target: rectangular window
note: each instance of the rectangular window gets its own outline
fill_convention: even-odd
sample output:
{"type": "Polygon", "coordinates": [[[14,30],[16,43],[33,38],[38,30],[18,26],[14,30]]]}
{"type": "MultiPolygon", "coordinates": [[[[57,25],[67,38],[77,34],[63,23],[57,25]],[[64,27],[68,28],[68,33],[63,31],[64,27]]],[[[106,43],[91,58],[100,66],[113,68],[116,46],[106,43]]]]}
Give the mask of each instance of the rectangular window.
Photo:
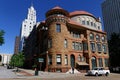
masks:
{"type": "Polygon", "coordinates": [[[71,32],[72,37],[76,38],[80,38],[80,32],[71,32]]]}
{"type": "Polygon", "coordinates": [[[82,24],[85,25],[85,21],[83,19],[82,24]]]}
{"type": "Polygon", "coordinates": [[[49,39],[48,42],[48,48],[52,48],[52,39],[49,39]]]}
{"type": "Polygon", "coordinates": [[[91,22],[91,26],[93,26],[93,22],[91,22]]]}
{"type": "Polygon", "coordinates": [[[88,46],[87,43],[83,43],[83,50],[88,50],[88,46]]]}
{"type": "Polygon", "coordinates": [[[101,52],[102,51],[101,46],[101,44],[99,43],[97,43],[97,48],[98,52],[101,52]]]}
{"type": "Polygon", "coordinates": [[[51,66],[52,62],[52,55],[48,55],[48,62],[51,66]]]}
{"type": "Polygon", "coordinates": [[[82,43],[76,42],[71,43],[73,44],[73,49],[76,50],[82,50],[83,48],[83,47],[82,43]]]}
{"type": "Polygon", "coordinates": [[[73,42],[72,45],[72,49],[76,50],[75,49],[75,42],[73,42]]]}
{"type": "Polygon", "coordinates": [[[91,51],[95,51],[95,43],[90,43],[91,51]]]}
{"type": "Polygon", "coordinates": [[[61,54],[57,54],[56,58],[56,62],[59,66],[61,63],[61,54]]]}
{"type": "Polygon", "coordinates": [[[57,71],[58,73],[63,71],[60,70],[62,69],[57,68],[59,69],[56,69],[56,73],[57,71]]]}
{"type": "Polygon", "coordinates": [[[69,56],[65,55],[65,65],[68,65],[68,57],[69,56]]]}
{"type": "Polygon", "coordinates": [[[61,25],[60,24],[56,24],[56,32],[61,32],[61,25]]]}
{"type": "Polygon", "coordinates": [[[99,67],[103,67],[103,65],[102,58],[98,58],[99,66],[99,67]]]}
{"type": "Polygon", "coordinates": [[[106,57],[104,61],[105,63],[105,67],[108,67],[108,59],[106,57]]]}
{"type": "Polygon", "coordinates": [[[87,25],[89,25],[89,21],[87,21],[87,25]]]}
{"type": "Polygon", "coordinates": [[[106,53],[107,52],[107,48],[106,44],[103,44],[102,47],[103,52],[106,53]]]}

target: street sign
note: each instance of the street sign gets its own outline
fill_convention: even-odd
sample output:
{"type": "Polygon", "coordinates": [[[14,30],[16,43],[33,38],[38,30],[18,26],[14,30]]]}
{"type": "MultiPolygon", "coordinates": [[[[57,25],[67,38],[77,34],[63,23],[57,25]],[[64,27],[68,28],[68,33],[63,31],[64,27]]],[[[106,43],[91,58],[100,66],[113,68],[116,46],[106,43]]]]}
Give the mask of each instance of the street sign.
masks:
{"type": "Polygon", "coordinates": [[[44,62],[44,58],[38,58],[39,63],[40,62],[44,62]]]}

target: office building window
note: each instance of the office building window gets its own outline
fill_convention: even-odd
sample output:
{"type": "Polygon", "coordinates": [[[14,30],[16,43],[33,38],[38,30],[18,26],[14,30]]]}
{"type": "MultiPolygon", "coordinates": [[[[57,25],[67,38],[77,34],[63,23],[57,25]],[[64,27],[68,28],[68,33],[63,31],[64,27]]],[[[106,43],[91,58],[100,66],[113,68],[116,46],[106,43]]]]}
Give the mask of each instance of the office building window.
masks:
{"type": "Polygon", "coordinates": [[[57,65],[60,65],[61,63],[61,54],[57,54],[56,57],[56,61],[57,65]]]}
{"type": "Polygon", "coordinates": [[[56,32],[61,32],[61,25],[60,24],[56,24],[56,32]]]}

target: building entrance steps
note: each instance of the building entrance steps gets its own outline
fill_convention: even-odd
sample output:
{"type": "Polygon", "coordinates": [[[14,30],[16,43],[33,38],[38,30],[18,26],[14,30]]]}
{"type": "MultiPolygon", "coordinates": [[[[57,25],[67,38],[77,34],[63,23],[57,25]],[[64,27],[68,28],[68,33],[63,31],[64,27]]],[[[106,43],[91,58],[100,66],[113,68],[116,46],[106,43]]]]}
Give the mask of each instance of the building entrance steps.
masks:
{"type": "MultiPolygon", "coordinates": [[[[72,68],[70,69],[65,73],[69,73],[70,74],[71,73],[72,75],[73,71],[72,68]]],[[[80,72],[76,69],[74,69],[74,73],[82,73],[80,72]]]]}

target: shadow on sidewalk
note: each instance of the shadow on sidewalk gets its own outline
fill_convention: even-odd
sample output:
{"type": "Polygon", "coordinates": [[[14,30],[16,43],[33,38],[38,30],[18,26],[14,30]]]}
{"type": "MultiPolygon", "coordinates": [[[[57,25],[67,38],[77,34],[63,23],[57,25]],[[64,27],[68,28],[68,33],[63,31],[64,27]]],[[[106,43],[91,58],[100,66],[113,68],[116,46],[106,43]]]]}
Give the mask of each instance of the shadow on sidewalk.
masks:
{"type": "Polygon", "coordinates": [[[21,70],[22,71],[16,73],[23,75],[24,76],[35,76],[25,71],[21,70]]]}

